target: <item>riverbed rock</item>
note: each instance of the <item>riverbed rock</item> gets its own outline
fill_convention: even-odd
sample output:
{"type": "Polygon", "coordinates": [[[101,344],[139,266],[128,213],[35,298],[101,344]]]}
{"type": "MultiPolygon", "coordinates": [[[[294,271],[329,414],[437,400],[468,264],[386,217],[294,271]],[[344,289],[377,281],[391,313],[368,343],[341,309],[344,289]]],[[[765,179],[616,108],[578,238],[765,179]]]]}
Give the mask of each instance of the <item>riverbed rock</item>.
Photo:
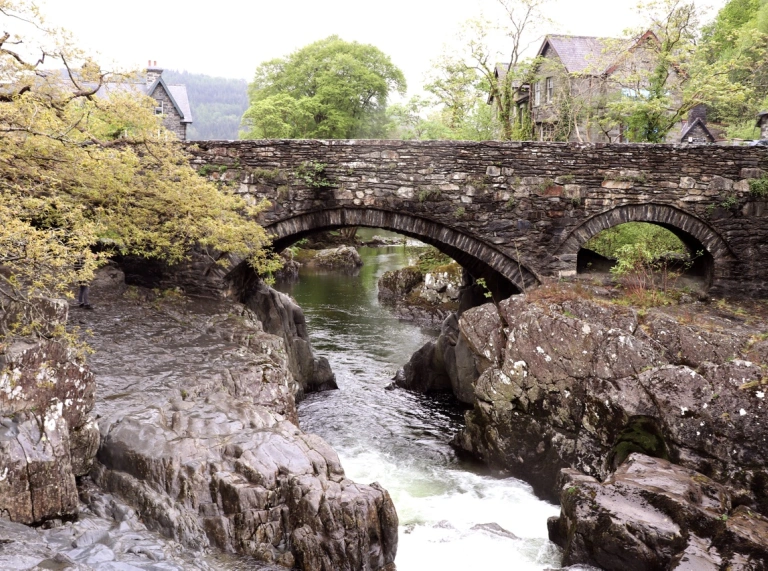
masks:
{"type": "Polygon", "coordinates": [[[587,300],[538,300],[519,295],[499,303],[499,321],[488,329],[473,333],[472,324],[492,324],[493,309],[487,306],[466,311],[459,323],[481,373],[474,383],[474,406],[466,415],[466,427],[455,437],[455,444],[497,468],[527,480],[538,494],[554,500],[558,473],[562,468],[573,468],[602,480],[608,477],[632,451],[665,458],[743,491],[743,503],[768,515],[768,444],[765,433],[765,387],[762,369],[749,361],[723,357],[745,345],[717,331],[697,332],[694,325],[673,327],[665,316],[644,316],[652,325],[646,328],[633,310],[609,303],[587,300]],[[667,332],[662,343],[655,338],[661,330],[667,332]],[[697,371],[682,362],[699,364],[697,371]]]}
{"type": "Polygon", "coordinates": [[[440,326],[450,315],[458,310],[462,286],[462,275],[457,266],[442,270],[424,273],[417,266],[410,266],[386,272],[378,280],[378,297],[380,301],[391,307],[400,319],[429,326],[440,326]]]}
{"type": "Polygon", "coordinates": [[[387,271],[378,279],[378,298],[380,301],[393,303],[404,299],[414,288],[423,282],[424,277],[421,271],[415,266],[410,266],[399,269],[387,271]]]}
{"type": "Polygon", "coordinates": [[[309,267],[315,267],[333,270],[353,270],[363,265],[363,262],[355,247],[345,245],[334,248],[320,250],[310,259],[305,263],[309,267]]]}
{"type": "Polygon", "coordinates": [[[549,519],[550,538],[564,549],[563,565],[582,564],[595,565],[607,570],[648,571],[659,569],[681,570],[764,569],[768,567],[768,519],[744,506],[735,506],[732,491],[697,472],[673,464],[665,460],[635,453],[603,482],[572,469],[563,470],[560,480],[561,516],[549,519]]]}
{"type": "MultiPolygon", "coordinates": [[[[263,562],[301,569],[383,570],[394,561],[397,544],[397,516],[388,493],[376,484],[360,485],[347,479],[335,452],[320,438],[297,429],[295,398],[301,389],[291,373],[284,337],[271,334],[248,306],[229,302],[181,298],[143,302],[141,296],[125,296],[101,305],[98,317],[87,313],[84,324],[94,330],[97,353],[91,358],[101,383],[96,407],[102,434],[97,460],[90,474],[98,486],[131,505],[146,526],[194,550],[214,546],[226,552],[251,555],[263,562]]],[[[297,337],[304,322],[288,310],[289,298],[264,291],[266,309],[260,306],[272,328],[289,318],[297,337]]]]}
{"type": "Polygon", "coordinates": [[[302,310],[289,296],[266,286],[263,282],[259,282],[244,294],[244,303],[257,317],[264,331],[283,338],[287,354],[290,372],[300,385],[296,398],[300,400],[306,393],[337,389],[335,378],[326,357],[314,357],[306,327],[306,321],[302,310]]]}
{"type": "Polygon", "coordinates": [[[0,513],[12,521],[28,524],[41,523],[50,519],[74,516],[77,512],[78,502],[75,477],[88,473],[98,444],[98,430],[89,415],[94,403],[95,380],[93,374],[64,342],[28,339],[5,345],[0,359],[0,513]]]}

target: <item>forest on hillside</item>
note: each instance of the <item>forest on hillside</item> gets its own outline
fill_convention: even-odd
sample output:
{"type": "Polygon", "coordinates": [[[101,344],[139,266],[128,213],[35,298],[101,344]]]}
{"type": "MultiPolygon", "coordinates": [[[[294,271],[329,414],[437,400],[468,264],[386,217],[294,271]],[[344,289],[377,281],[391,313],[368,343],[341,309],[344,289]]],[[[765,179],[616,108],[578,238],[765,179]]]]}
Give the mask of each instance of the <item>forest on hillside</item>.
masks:
{"type": "Polygon", "coordinates": [[[188,140],[238,139],[241,119],[249,104],[246,79],[229,79],[184,71],[164,70],[163,79],[169,84],[186,84],[193,118],[193,122],[188,129],[188,140]]]}

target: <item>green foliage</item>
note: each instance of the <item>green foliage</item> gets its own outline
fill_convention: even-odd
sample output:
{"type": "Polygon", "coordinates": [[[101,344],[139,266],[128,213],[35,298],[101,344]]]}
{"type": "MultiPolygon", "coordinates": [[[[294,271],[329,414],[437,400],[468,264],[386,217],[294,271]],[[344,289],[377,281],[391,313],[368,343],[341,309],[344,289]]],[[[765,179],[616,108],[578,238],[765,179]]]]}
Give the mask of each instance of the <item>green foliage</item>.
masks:
{"type": "Polygon", "coordinates": [[[720,206],[725,209],[730,209],[736,207],[738,204],[738,197],[734,194],[726,194],[720,203],[720,206]]]}
{"type": "Polygon", "coordinates": [[[427,248],[422,248],[422,250],[419,254],[416,263],[416,267],[424,274],[434,272],[439,268],[455,263],[452,258],[441,252],[436,248],[432,246],[428,246],[427,248]]]}
{"type": "Polygon", "coordinates": [[[649,28],[655,34],[635,50],[647,54],[636,67],[632,66],[622,74],[617,74],[624,95],[608,102],[609,115],[615,123],[624,125],[626,137],[631,141],[661,143],[676,124],[685,118],[689,110],[700,104],[705,104],[712,108],[737,108],[743,106],[746,96],[743,87],[733,82],[730,74],[733,69],[743,67],[746,62],[743,53],[733,54],[730,58],[718,59],[708,58],[707,50],[699,47],[699,13],[694,2],[690,0],[654,0],[642,5],[651,25],[639,30],[636,37],[649,28]],[[648,64],[642,63],[647,58],[648,64]]]}
{"type": "Polygon", "coordinates": [[[333,184],[327,177],[325,170],[327,166],[326,164],[315,161],[304,161],[299,167],[296,172],[296,178],[302,181],[308,186],[315,188],[325,188],[333,186],[333,184]]]}
{"type": "MultiPolygon", "coordinates": [[[[128,78],[110,75],[71,44],[66,34],[45,31],[35,8],[24,3],[0,0],[0,17],[12,43],[0,43],[0,74],[5,79],[0,100],[0,261],[0,313],[12,300],[34,310],[36,298],[68,297],[74,283],[91,280],[94,270],[116,252],[180,262],[196,244],[216,259],[226,260],[219,253],[229,253],[246,258],[260,272],[276,267],[277,262],[264,250],[270,240],[254,219],[265,205],[250,206],[235,194],[216,187],[194,171],[185,152],[163,128],[154,112],[154,101],[120,85],[128,78]],[[44,72],[37,67],[41,52],[47,63],[55,62],[71,71],[66,75],[44,72]],[[109,85],[103,96],[93,97],[97,87],[109,85]]],[[[44,317],[30,325],[31,329],[45,335],[44,317]]]]}
{"type": "Polygon", "coordinates": [[[759,179],[753,179],[749,180],[749,187],[750,195],[756,198],[764,198],[768,196],[768,175],[764,175],[759,179]]]}
{"type": "Polygon", "coordinates": [[[679,271],[671,271],[671,265],[681,263],[685,267],[689,267],[692,261],[684,244],[671,232],[661,227],[651,224],[639,222],[630,222],[610,228],[593,237],[584,246],[608,258],[616,260],[616,264],[611,268],[611,272],[627,291],[630,301],[636,305],[651,306],[671,303],[670,290],[680,275],[679,271]]]}
{"type": "Polygon", "coordinates": [[[459,219],[463,217],[466,213],[465,207],[461,206],[459,208],[458,206],[454,212],[454,216],[459,219]]]}
{"type": "Polygon", "coordinates": [[[250,106],[243,116],[244,138],[368,138],[381,136],[385,133],[387,99],[391,91],[403,93],[406,87],[404,76],[385,54],[371,45],[346,42],[335,35],[306,46],[286,57],[265,62],[257,68],[254,80],[249,86],[250,106]]]}
{"type": "Polygon", "coordinates": [[[483,291],[483,294],[485,298],[492,298],[492,294],[488,287],[485,279],[483,278],[477,278],[475,281],[476,284],[480,286],[483,291]]]}
{"type": "Polygon", "coordinates": [[[441,195],[441,191],[435,187],[431,189],[424,189],[419,192],[418,196],[419,202],[424,202],[430,200],[435,200],[439,199],[441,195]]]}
{"type": "Polygon", "coordinates": [[[645,250],[650,252],[654,259],[669,254],[685,254],[687,250],[684,244],[672,232],[658,225],[642,222],[629,222],[606,229],[595,236],[586,243],[584,247],[610,259],[617,259],[619,250],[625,246],[636,244],[645,244],[645,250]]]}
{"type": "Polygon", "coordinates": [[[726,78],[740,90],[741,96],[737,102],[712,101],[710,107],[710,118],[726,125],[728,137],[742,139],[759,138],[754,128],[755,114],[767,105],[766,88],[768,81],[768,4],[765,0],[731,0],[719,11],[715,21],[703,28],[700,51],[705,64],[713,66],[720,66],[724,69],[726,78]]]}

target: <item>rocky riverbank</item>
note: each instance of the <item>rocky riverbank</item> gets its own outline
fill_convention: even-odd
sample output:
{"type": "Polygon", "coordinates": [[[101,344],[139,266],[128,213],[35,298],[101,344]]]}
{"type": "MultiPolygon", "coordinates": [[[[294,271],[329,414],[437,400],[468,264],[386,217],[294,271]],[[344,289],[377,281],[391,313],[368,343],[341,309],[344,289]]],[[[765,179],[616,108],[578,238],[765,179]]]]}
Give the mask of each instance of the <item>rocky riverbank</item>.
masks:
{"type": "Polygon", "coordinates": [[[391,308],[400,319],[434,327],[438,327],[450,315],[459,309],[459,302],[462,289],[469,285],[468,276],[463,276],[461,267],[454,262],[428,270],[421,269],[417,266],[411,266],[387,272],[378,281],[378,300],[391,308]]]}
{"type": "MultiPolygon", "coordinates": [[[[359,485],[347,479],[335,452],[322,440],[297,428],[296,401],[304,392],[335,387],[328,363],[313,357],[303,327],[303,315],[288,297],[252,283],[240,304],[231,301],[185,297],[170,289],[162,293],[138,287],[125,290],[119,272],[113,269],[110,277],[93,288],[94,311],[75,310],[80,327],[92,331],[90,368],[79,364],[75,370],[89,377],[90,401],[80,407],[86,416],[92,403],[96,423],[91,423],[99,449],[89,475],[102,491],[85,496],[97,498],[108,492],[135,511],[137,523],[159,532],[190,553],[213,548],[296,569],[385,569],[393,563],[397,544],[397,515],[387,492],[377,485],[359,485]],[[93,401],[94,378],[98,388],[93,401]]],[[[58,438],[37,438],[52,459],[69,459],[31,473],[50,475],[50,482],[26,484],[18,479],[0,481],[0,509],[17,521],[35,523],[78,517],[86,510],[108,516],[116,510],[97,507],[102,500],[91,501],[89,509],[78,502],[75,477],[89,471],[73,452],[53,454],[74,428],[83,428],[79,418],[69,421],[66,401],[85,402],[89,396],[51,394],[42,409],[30,408],[33,402],[26,394],[30,428],[57,429],[58,438]],[[21,508],[11,513],[10,507],[25,503],[53,506],[43,518],[39,510],[26,517],[21,508]],[[31,490],[31,500],[25,501],[22,488],[31,490]],[[60,491],[54,499],[49,491],[60,491]]],[[[25,561],[73,560],[84,569],[131,569],[112,537],[54,549],[31,551],[25,561]],[[104,558],[75,549],[94,544],[104,558]]],[[[15,444],[23,418],[2,402],[4,443],[15,444]]],[[[3,529],[4,546],[46,540],[36,530],[3,529]]],[[[40,379],[40,371],[24,366],[22,378],[40,379]]],[[[117,518],[107,534],[132,526],[117,518]]],[[[27,386],[3,377],[4,385],[27,386]]],[[[81,531],[68,529],[65,535],[76,537],[81,531]]]]}
{"type": "Polygon", "coordinates": [[[473,408],[466,415],[466,428],[454,439],[457,446],[503,472],[529,481],[538,494],[563,503],[561,519],[551,525],[551,538],[565,548],[567,564],[592,564],[608,569],[717,569],[720,562],[734,569],[763,569],[768,563],[768,534],[764,534],[768,504],[768,449],[765,430],[768,351],[766,308],[755,304],[750,312],[697,303],[670,309],[637,310],[597,298],[579,287],[552,286],[469,310],[445,322],[440,340],[413,357],[410,389],[426,391],[445,387],[473,408]],[[700,508],[710,510],[709,525],[695,526],[686,514],[700,508]],[[676,566],[695,552],[707,555],[705,567],[676,566]],[[628,484],[630,466],[645,466],[642,484],[628,484]],[[738,524],[746,516],[755,523],[751,537],[738,524]],[[569,495],[583,486],[587,500],[575,503],[569,495]],[[717,509],[705,501],[708,493],[720,497],[717,509]],[[634,519],[641,523],[626,526],[621,534],[614,529],[634,519]],[[669,531],[652,522],[671,520],[669,531]],[[732,537],[734,549],[728,550],[726,537],[732,537]],[[677,492],[684,481],[691,491],[677,492]],[[648,457],[668,464],[648,464],[648,457]],[[662,492],[666,488],[678,495],[673,498],[662,492]],[[655,486],[656,501],[647,489],[655,486]],[[637,553],[658,555],[632,558],[637,553]]]}

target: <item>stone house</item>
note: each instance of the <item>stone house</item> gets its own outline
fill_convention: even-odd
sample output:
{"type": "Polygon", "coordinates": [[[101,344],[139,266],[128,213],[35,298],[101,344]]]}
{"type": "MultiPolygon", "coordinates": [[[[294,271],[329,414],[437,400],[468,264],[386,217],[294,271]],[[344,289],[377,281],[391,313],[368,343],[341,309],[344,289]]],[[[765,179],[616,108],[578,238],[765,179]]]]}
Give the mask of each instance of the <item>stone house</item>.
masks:
{"type": "Polygon", "coordinates": [[[145,74],[140,74],[125,82],[116,83],[108,82],[102,85],[96,94],[101,97],[106,97],[108,93],[115,90],[131,93],[141,93],[151,97],[156,101],[155,114],[162,115],[162,122],[164,127],[177,135],[178,139],[182,141],[187,141],[187,128],[193,121],[186,85],[167,84],[162,76],[163,69],[158,67],[155,62],[150,61],[145,74]]]}
{"type": "Polygon", "coordinates": [[[689,111],[687,122],[684,125],[680,138],[680,142],[694,144],[711,144],[717,141],[715,136],[706,125],[706,106],[702,104],[696,106],[689,111]]]}
{"type": "MultiPolygon", "coordinates": [[[[646,93],[644,81],[654,64],[655,46],[659,39],[650,30],[638,38],[630,40],[616,38],[562,35],[546,35],[538,51],[536,63],[531,80],[519,89],[520,94],[515,103],[525,105],[532,124],[534,139],[542,141],[563,140],[586,142],[621,142],[626,141],[622,126],[606,120],[605,112],[608,101],[621,97],[636,97],[646,93]]],[[[680,140],[680,132],[673,129],[669,135],[669,142],[680,140]]],[[[676,84],[677,77],[673,70],[671,84],[676,84]]],[[[504,66],[496,66],[503,71],[504,66]]]]}
{"type": "Polygon", "coordinates": [[[167,84],[162,77],[163,69],[158,67],[156,62],[149,62],[146,72],[145,93],[157,101],[155,109],[156,114],[162,115],[163,126],[176,134],[181,141],[185,141],[187,137],[187,127],[192,121],[192,116],[186,86],[180,85],[167,84]]]}

